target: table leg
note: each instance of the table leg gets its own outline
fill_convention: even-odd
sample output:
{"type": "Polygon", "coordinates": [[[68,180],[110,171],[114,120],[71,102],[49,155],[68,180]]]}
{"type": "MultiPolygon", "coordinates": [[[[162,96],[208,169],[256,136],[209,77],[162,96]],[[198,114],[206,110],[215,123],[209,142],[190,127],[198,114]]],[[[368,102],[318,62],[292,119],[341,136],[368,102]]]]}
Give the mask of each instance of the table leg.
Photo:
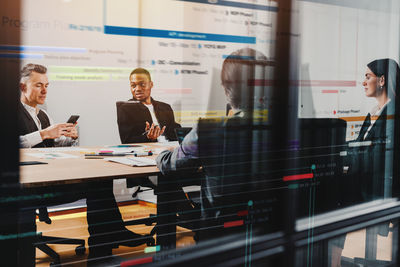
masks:
{"type": "Polygon", "coordinates": [[[159,175],[158,180],[158,185],[155,191],[157,198],[157,231],[156,229],[157,237],[157,245],[160,246],[160,251],[164,251],[170,249],[176,249],[176,201],[178,200],[176,194],[176,188],[173,182],[173,178],[169,180],[167,176],[159,175]]]}

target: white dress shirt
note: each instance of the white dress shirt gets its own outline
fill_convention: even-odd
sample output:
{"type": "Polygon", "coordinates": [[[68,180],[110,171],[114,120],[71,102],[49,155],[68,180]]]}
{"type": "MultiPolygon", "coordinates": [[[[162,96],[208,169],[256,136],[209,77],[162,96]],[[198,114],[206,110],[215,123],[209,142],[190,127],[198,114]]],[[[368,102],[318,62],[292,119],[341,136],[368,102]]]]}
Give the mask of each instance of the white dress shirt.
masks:
{"type": "MultiPolygon", "coordinates": [[[[39,108],[32,107],[22,102],[21,102],[23,106],[27,111],[30,115],[34,121],[36,125],[39,130],[19,137],[20,141],[20,147],[23,148],[30,148],[42,142],[42,138],[40,134],[40,130],[42,130],[42,127],[39,119],[38,116],[37,116],[40,110],[39,108]]],[[[55,144],[56,147],[67,146],[73,146],[77,144],[77,139],[75,140],[69,137],[64,136],[60,136],[60,137],[54,140],[55,144]]],[[[42,110],[47,116],[49,118],[50,124],[51,126],[55,123],[45,110],[42,110]]]]}
{"type": "MultiPolygon", "coordinates": [[[[155,115],[155,113],[154,108],[152,104],[144,104],[149,110],[149,111],[151,115],[152,120],[155,126],[157,126],[157,124],[160,128],[162,126],[159,126],[159,123],[155,115]]],[[[167,141],[164,135],[160,135],[157,139],[158,142],[165,142],[167,141]]],[[[151,128],[151,125],[150,126],[151,128]]]]}
{"type": "Polygon", "coordinates": [[[383,110],[391,100],[392,99],[388,99],[388,100],[380,109],[378,105],[377,105],[372,109],[370,113],[371,117],[371,123],[363,137],[365,139],[367,136],[372,127],[376,121],[376,119],[372,119],[372,117],[379,117],[383,110]]]}

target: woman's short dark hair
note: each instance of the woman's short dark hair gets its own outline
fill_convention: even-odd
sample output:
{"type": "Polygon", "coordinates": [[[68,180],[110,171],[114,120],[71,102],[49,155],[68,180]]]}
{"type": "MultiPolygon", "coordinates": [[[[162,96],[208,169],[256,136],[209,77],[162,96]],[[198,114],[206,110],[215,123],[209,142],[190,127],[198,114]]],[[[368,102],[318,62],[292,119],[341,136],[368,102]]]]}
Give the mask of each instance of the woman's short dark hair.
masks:
{"type": "Polygon", "coordinates": [[[256,66],[260,66],[264,67],[272,63],[268,62],[266,56],[260,52],[250,48],[243,48],[232,53],[223,62],[221,74],[221,81],[230,105],[234,108],[243,108],[250,103],[246,103],[252,100],[252,94],[250,91],[253,86],[252,85],[255,79],[255,72],[256,66]]]}
{"type": "Polygon", "coordinates": [[[400,87],[400,70],[398,65],[395,60],[388,58],[383,59],[378,59],[371,62],[367,64],[368,68],[378,77],[384,76],[385,85],[384,87],[389,98],[396,98],[396,90],[399,85],[400,87]]]}

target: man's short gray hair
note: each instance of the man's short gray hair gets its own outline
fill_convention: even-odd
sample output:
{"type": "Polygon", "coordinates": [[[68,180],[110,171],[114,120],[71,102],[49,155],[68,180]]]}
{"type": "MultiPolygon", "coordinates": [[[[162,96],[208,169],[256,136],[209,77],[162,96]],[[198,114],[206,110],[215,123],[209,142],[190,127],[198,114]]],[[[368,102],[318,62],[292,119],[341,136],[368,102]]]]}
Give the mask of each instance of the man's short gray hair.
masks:
{"type": "Polygon", "coordinates": [[[26,64],[22,69],[20,75],[20,83],[25,83],[29,78],[32,72],[40,73],[41,74],[45,74],[47,73],[47,69],[46,67],[42,65],[29,63],[30,64],[26,64]]]}

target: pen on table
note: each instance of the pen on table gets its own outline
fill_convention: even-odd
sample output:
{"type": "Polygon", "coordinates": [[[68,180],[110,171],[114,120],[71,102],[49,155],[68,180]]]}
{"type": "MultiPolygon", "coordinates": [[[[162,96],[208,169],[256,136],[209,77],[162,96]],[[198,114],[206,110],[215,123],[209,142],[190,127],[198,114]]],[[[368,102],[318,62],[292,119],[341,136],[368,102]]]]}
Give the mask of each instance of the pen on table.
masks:
{"type": "Polygon", "coordinates": [[[102,156],[124,156],[130,153],[114,153],[102,152],[97,153],[102,156]]]}
{"type": "Polygon", "coordinates": [[[135,152],[132,154],[136,157],[143,156],[149,156],[153,155],[152,151],[149,151],[145,152],[135,152]]]}
{"type": "Polygon", "coordinates": [[[125,156],[129,154],[130,153],[103,153],[99,152],[101,153],[95,153],[85,154],[86,157],[91,156],[125,156]]]}
{"type": "Polygon", "coordinates": [[[93,154],[85,154],[85,159],[104,159],[104,156],[101,156],[93,154]]]}

